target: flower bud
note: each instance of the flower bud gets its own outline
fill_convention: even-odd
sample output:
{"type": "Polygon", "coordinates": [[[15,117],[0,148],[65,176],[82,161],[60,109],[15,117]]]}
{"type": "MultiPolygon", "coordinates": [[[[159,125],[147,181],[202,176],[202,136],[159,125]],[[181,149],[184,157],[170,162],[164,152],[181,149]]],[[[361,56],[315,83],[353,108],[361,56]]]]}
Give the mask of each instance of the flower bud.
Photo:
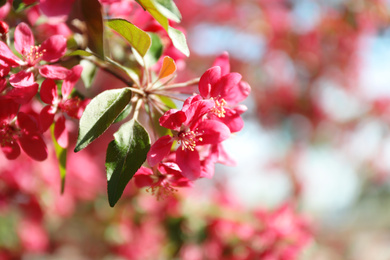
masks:
{"type": "Polygon", "coordinates": [[[0,21],[0,34],[4,34],[8,33],[9,29],[9,27],[7,23],[3,21],[0,21]]]}

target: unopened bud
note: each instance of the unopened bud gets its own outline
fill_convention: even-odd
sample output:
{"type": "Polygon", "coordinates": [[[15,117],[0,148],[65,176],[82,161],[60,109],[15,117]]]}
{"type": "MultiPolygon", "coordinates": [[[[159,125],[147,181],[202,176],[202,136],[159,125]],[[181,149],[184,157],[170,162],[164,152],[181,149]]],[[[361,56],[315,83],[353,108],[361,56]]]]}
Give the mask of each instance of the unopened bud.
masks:
{"type": "Polygon", "coordinates": [[[7,23],[3,21],[0,21],[0,33],[3,34],[7,34],[9,30],[9,27],[7,23]]]}

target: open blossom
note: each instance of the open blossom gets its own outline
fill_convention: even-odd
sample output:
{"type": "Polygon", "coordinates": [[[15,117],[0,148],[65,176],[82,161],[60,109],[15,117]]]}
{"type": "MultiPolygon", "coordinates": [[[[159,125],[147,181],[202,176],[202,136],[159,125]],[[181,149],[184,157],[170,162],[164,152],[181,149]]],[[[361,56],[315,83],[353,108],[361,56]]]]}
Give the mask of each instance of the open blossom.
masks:
{"type": "Polygon", "coordinates": [[[175,187],[188,187],[192,186],[192,182],[190,181],[181,174],[181,171],[177,164],[172,162],[165,162],[159,164],[157,169],[154,173],[150,168],[142,167],[137,171],[133,178],[136,186],[140,188],[144,187],[148,187],[147,191],[151,190],[152,194],[157,196],[157,199],[166,197],[176,191],[175,187]]]}
{"type": "Polygon", "coordinates": [[[247,110],[244,105],[238,105],[238,103],[246,99],[250,92],[250,88],[249,84],[241,80],[242,76],[238,73],[231,73],[228,54],[224,53],[215,61],[214,66],[205,72],[200,79],[199,84],[199,89],[200,95],[204,98],[213,100],[215,103],[214,107],[209,115],[214,119],[225,123],[229,128],[231,132],[239,132],[243,127],[244,123],[240,115],[247,110]]]}
{"type": "Polygon", "coordinates": [[[173,136],[166,135],[157,140],[152,146],[147,156],[148,163],[153,166],[162,161],[170,152],[173,142],[177,141],[179,145],[176,152],[176,162],[182,172],[182,175],[190,180],[194,180],[200,177],[201,173],[201,162],[199,152],[197,149],[201,146],[212,144],[217,144],[227,139],[230,135],[230,131],[223,123],[213,120],[205,118],[205,116],[213,106],[214,102],[210,100],[204,100],[199,96],[192,96],[186,100],[182,110],[178,110],[172,109],[166,112],[160,119],[160,125],[172,130],[173,136]]]}
{"type": "MultiPolygon", "coordinates": [[[[58,73],[49,75],[53,77],[44,80],[41,86],[40,94],[42,101],[48,105],[43,108],[40,114],[40,123],[41,131],[45,132],[53,122],[56,114],[60,113],[59,117],[56,120],[54,130],[54,135],[59,145],[65,148],[68,146],[68,132],[65,126],[65,118],[64,113],[65,113],[72,117],[79,119],[85,106],[85,103],[77,97],[69,98],[74,85],[80,77],[82,69],[83,68],[79,65],[70,70],[62,68],[65,76],[61,90],[62,95],[58,96],[57,87],[56,82],[51,78],[60,79],[59,77],[63,77],[57,72],[60,70],[53,70],[58,73]]],[[[50,71],[50,67],[46,65],[47,70],[50,71]]],[[[50,73],[46,71],[45,72],[48,76],[50,73]]]]}
{"type": "Polygon", "coordinates": [[[1,148],[7,158],[12,160],[17,158],[20,154],[20,146],[25,153],[33,159],[41,162],[47,158],[47,149],[45,144],[39,131],[38,125],[34,118],[22,112],[18,112],[20,105],[9,99],[5,99],[0,101],[0,142],[1,148]]]}
{"type": "Polygon", "coordinates": [[[14,43],[16,51],[22,55],[22,59],[16,56],[11,50],[5,43],[0,41],[0,58],[6,62],[12,67],[23,66],[33,67],[37,64],[42,60],[49,62],[55,62],[65,54],[66,50],[66,39],[61,35],[54,35],[45,40],[41,45],[35,45],[35,39],[31,30],[29,26],[24,23],[20,23],[15,30],[14,36],[15,40],[14,43]]]}

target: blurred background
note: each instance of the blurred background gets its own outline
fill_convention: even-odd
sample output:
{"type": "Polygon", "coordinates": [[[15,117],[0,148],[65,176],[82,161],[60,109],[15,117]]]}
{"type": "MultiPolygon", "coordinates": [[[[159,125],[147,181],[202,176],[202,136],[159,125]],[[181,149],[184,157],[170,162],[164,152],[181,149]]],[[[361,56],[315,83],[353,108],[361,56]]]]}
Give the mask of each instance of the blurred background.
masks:
{"type": "MultiPolygon", "coordinates": [[[[239,72],[253,89],[245,104],[249,110],[244,114],[245,128],[224,143],[226,150],[236,161],[236,167],[218,165],[213,179],[203,179],[196,182],[193,189],[180,189],[175,198],[158,201],[149,193],[129,187],[122,201],[113,209],[109,208],[105,194],[104,149],[111,137],[107,134],[102,141],[77,155],[69,154],[67,184],[65,194],[59,195],[58,172],[55,159],[40,165],[26,158],[10,162],[0,155],[0,208],[4,214],[0,214],[0,259],[250,259],[389,260],[390,256],[390,36],[389,22],[390,0],[176,0],[184,20],[179,25],[186,33],[192,56],[177,66],[184,77],[198,77],[213,64],[214,59],[226,50],[230,54],[231,72],[239,72]],[[261,257],[247,252],[248,239],[255,236],[274,241],[271,246],[261,240],[261,257]],[[233,220],[241,219],[239,229],[217,221],[234,214],[233,220]],[[220,237],[210,242],[209,238],[222,230],[234,238],[227,242],[220,237]],[[264,224],[286,212],[288,224],[277,221],[273,224],[264,224]],[[279,230],[272,236],[264,230],[279,230]],[[203,255],[201,251],[224,253],[203,255]],[[253,228],[261,222],[261,231],[253,228]]],[[[129,7],[129,21],[136,7],[133,1],[124,1],[129,7]]]]}

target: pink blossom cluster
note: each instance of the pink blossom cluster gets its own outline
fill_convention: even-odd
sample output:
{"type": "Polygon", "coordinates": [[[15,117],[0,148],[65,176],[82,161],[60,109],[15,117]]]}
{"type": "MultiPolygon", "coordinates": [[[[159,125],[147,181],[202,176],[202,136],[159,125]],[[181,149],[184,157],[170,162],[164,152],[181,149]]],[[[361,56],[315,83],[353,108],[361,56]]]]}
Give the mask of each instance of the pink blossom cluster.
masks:
{"type": "MultiPolygon", "coordinates": [[[[16,55],[4,41],[0,41],[0,123],[0,142],[2,150],[8,159],[15,159],[21,154],[20,147],[28,155],[35,160],[42,161],[47,158],[48,151],[42,136],[55,120],[54,135],[59,145],[65,148],[68,146],[68,132],[65,125],[66,120],[65,115],[76,118],[80,118],[85,102],[76,97],[72,97],[71,93],[74,86],[79,79],[83,68],[79,64],[69,69],[55,63],[66,53],[66,38],[61,35],[53,35],[37,46],[33,33],[28,25],[23,22],[16,26],[14,34],[14,47],[17,52],[16,55]],[[34,96],[40,94],[41,104],[36,107],[34,96]],[[61,95],[57,94],[59,89],[57,84],[62,81],[61,95]]],[[[8,39],[8,31],[3,31],[4,39],[8,39]]]]}
{"type": "Polygon", "coordinates": [[[199,93],[186,99],[181,110],[175,109],[168,110],[159,120],[161,126],[171,130],[171,135],[162,136],[152,145],[147,157],[147,162],[157,174],[152,175],[152,170],[141,169],[135,176],[135,180],[140,187],[145,186],[147,182],[152,183],[152,187],[159,183],[159,186],[167,186],[167,184],[161,184],[161,176],[180,176],[185,178],[174,179],[170,184],[174,186],[187,186],[190,182],[203,177],[209,178],[213,176],[215,163],[231,164],[232,160],[225,152],[222,143],[234,133],[240,131],[244,124],[240,114],[246,111],[246,106],[239,104],[250,94],[250,86],[245,82],[241,80],[241,75],[230,71],[229,59],[226,52],[214,61],[214,66],[206,71],[199,80],[199,93]],[[147,176],[151,177],[156,175],[157,181],[146,180],[147,176]]]}

